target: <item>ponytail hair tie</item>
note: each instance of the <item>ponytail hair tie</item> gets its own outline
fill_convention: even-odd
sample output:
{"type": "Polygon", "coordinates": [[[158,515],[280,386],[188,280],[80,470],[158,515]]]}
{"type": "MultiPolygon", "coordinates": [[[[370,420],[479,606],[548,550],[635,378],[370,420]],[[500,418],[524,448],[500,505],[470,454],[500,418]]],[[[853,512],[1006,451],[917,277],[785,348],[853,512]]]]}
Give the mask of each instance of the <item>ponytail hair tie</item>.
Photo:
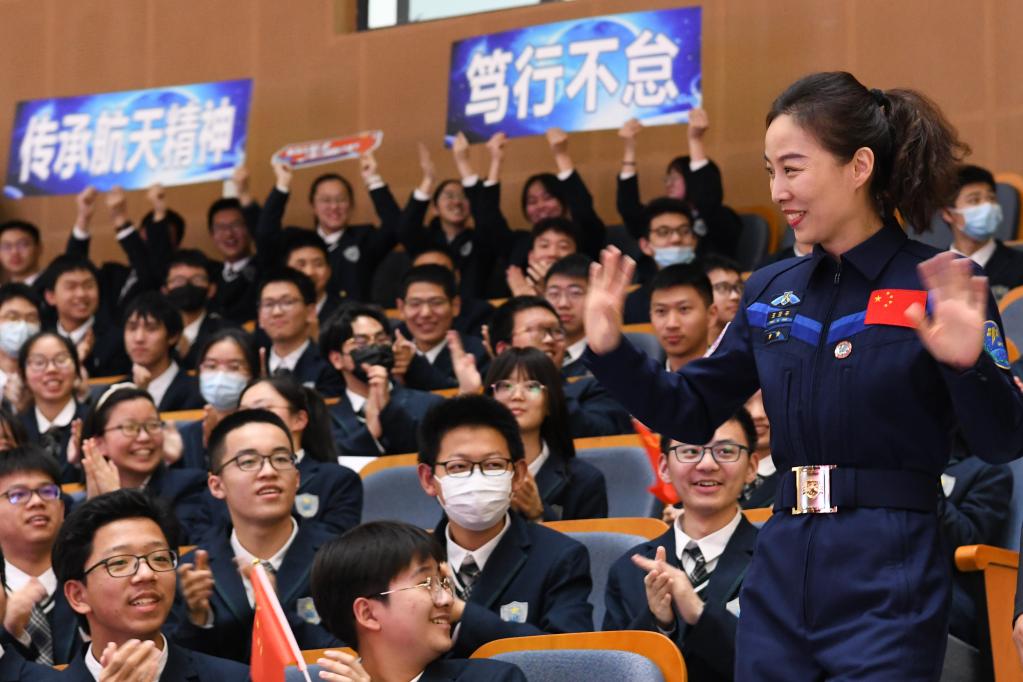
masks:
{"type": "Polygon", "coordinates": [[[881,89],[875,88],[869,89],[869,91],[878,106],[882,108],[890,108],[890,100],[881,89]]]}

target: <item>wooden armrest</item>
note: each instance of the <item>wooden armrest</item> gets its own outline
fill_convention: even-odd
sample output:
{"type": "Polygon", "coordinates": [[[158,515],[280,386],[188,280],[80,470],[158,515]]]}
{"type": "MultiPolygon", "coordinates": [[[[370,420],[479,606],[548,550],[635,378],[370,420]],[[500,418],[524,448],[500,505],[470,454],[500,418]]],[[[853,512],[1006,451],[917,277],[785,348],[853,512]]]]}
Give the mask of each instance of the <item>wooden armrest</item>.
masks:
{"type": "Polygon", "coordinates": [[[984,570],[990,565],[995,565],[1018,570],[1019,562],[1019,553],[1002,548],[986,545],[970,545],[958,547],[955,552],[955,560],[956,566],[960,571],[969,572],[984,570]]]}

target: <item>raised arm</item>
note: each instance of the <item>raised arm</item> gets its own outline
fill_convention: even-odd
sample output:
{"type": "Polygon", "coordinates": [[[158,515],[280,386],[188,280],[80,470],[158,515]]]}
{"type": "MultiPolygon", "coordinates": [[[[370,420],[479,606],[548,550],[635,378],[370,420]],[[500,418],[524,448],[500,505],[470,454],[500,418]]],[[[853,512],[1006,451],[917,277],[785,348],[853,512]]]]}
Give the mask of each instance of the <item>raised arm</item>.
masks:
{"type": "Polygon", "coordinates": [[[436,173],[435,166],[427,146],[421,142],[418,145],[419,162],[422,173],[422,178],[402,210],[399,222],[398,233],[398,239],[412,258],[429,245],[430,238],[424,227],[425,218],[431,196],[436,183],[436,173]]]}
{"type": "Polygon", "coordinates": [[[68,240],[65,253],[71,255],[88,259],[89,254],[89,248],[91,237],[91,221],[95,212],[96,199],[98,194],[95,188],[88,186],[76,196],[76,219],[68,240]]]}
{"type": "Polygon", "coordinates": [[[637,119],[633,118],[625,122],[617,133],[623,140],[623,155],[621,167],[617,179],[616,207],[625,227],[632,236],[637,239],[642,236],[645,225],[645,217],[643,205],[639,193],[636,154],[637,147],[636,138],[643,126],[637,119]]]}
{"type": "Polygon", "coordinates": [[[593,199],[579,173],[575,170],[574,163],[568,151],[568,135],[559,128],[550,128],[546,134],[558,171],[558,178],[564,187],[569,211],[573,220],[581,231],[582,243],[578,245],[578,250],[596,259],[606,242],[606,230],[603,222],[596,213],[593,203],[593,199]]]}

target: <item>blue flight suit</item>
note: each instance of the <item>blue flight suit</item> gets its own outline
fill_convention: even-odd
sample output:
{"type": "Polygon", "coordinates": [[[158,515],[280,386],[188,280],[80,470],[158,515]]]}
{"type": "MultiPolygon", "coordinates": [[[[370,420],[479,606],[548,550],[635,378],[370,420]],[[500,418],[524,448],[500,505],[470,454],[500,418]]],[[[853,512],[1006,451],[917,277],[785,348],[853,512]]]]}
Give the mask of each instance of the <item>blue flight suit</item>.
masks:
{"type": "MultiPolygon", "coordinates": [[[[704,610],[699,620],[691,626],[684,622],[677,613],[670,637],[684,655],[689,679],[695,682],[715,682],[733,679],[738,604],[737,599],[752,557],[758,530],[743,517],[727,543],[700,595],[704,602],[704,610]]],[[[602,630],[659,630],[649,607],[644,582],[647,573],[633,563],[632,556],[637,554],[653,560],[658,547],[665,547],[667,563],[682,570],[676,546],[675,528],[673,527],[659,537],[630,549],[612,565],[609,572],[605,597],[606,609],[602,630]]]]}
{"type": "MultiPolygon", "coordinates": [[[[463,612],[457,637],[449,655],[456,658],[468,656],[482,645],[494,640],[511,637],[591,631],[593,626],[592,607],[587,600],[592,588],[588,552],[582,544],[557,531],[529,522],[514,512],[509,512],[510,526],[488,559],[475,584],[463,612]]],[[[443,519],[435,531],[435,537],[446,544],[447,520],[443,519]]]]}
{"type": "MultiPolygon", "coordinates": [[[[914,328],[865,324],[864,315],[872,293],[887,289],[923,290],[916,267],[938,251],[908,238],[896,224],[890,223],[836,260],[817,247],[810,257],[779,262],[754,273],[747,283],[743,303],[715,353],[671,374],[626,341],[604,357],[586,351],[593,374],[638,418],[655,431],[685,442],[704,443],[761,386],[772,429],[771,450],[781,478],[774,515],[761,531],[757,551],[745,583],[738,641],[736,680],[868,679],[937,680],[947,632],[950,577],[937,512],[937,481],[949,456],[951,427],[958,425],[971,451],[994,463],[1018,457],[1023,439],[1023,399],[999,364],[1008,365],[995,347],[981,353],[975,366],[963,372],[938,364],[920,342],[914,328]],[[792,466],[832,463],[832,501],[839,513],[795,515],[786,512],[796,499],[792,466]]],[[[988,317],[1000,331],[998,312],[990,299],[988,317]]]]}

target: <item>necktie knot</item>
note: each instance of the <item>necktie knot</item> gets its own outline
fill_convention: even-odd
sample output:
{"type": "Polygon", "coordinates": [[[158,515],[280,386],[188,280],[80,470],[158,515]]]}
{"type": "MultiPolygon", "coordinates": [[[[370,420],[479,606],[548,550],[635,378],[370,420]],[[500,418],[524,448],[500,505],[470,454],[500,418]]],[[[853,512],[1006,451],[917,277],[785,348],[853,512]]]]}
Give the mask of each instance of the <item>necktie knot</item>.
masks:
{"type": "Polygon", "coordinates": [[[690,569],[686,571],[688,577],[695,591],[698,592],[705,586],[709,578],[709,573],[706,566],[706,561],[704,556],[698,545],[695,541],[690,541],[682,553],[691,559],[692,565],[690,569]]]}
{"type": "Polygon", "coordinates": [[[457,573],[458,582],[461,587],[461,595],[462,599],[467,601],[470,597],[474,585],[478,579],[481,570],[471,555],[467,555],[463,561],[457,573]]]}

